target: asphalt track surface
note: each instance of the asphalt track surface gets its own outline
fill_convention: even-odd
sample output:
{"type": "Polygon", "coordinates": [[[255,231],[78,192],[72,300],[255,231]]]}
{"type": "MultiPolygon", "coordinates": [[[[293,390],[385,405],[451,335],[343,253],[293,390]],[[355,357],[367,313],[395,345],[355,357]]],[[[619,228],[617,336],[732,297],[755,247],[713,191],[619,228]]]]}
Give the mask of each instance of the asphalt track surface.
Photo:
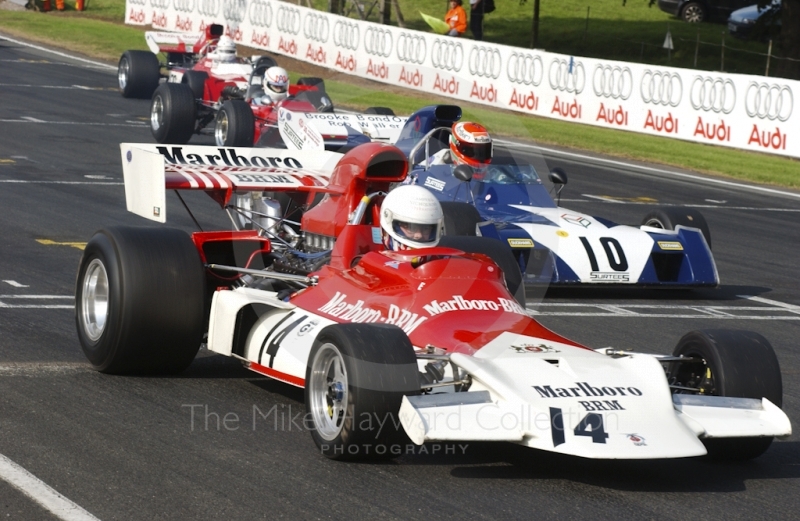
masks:
{"type": "MultiPolygon", "coordinates": [[[[168,378],[109,377],[89,369],[76,337],[72,296],[82,244],[102,225],[145,225],[142,219],[126,212],[118,143],[153,141],[146,123],[149,101],[121,99],[113,70],[33,50],[0,38],[0,432],[0,453],[98,519],[572,519],[796,519],[800,501],[800,437],[775,442],[765,455],[745,464],[719,464],[700,459],[637,462],[591,461],[542,453],[508,444],[430,445],[385,464],[340,463],[324,459],[295,419],[304,412],[302,392],[243,370],[235,361],[203,351],[184,375],[168,378]]],[[[722,285],[719,289],[685,292],[595,290],[532,292],[528,306],[546,326],[590,346],[669,353],[683,333],[693,329],[726,327],[759,331],[772,342],[782,367],[785,411],[796,422],[800,415],[800,293],[797,258],[800,235],[800,200],[797,193],[762,192],[751,188],[716,183],[702,176],[682,177],[656,165],[618,164],[546,150],[547,167],[562,166],[571,178],[562,195],[562,206],[636,225],[652,203],[699,205],[709,224],[722,285]]],[[[12,519],[62,519],[16,489],[4,474],[0,480],[0,517],[12,519]]],[[[204,195],[189,199],[204,228],[229,227],[223,213],[204,195]]],[[[193,231],[192,222],[173,197],[169,225],[193,231]]]]}

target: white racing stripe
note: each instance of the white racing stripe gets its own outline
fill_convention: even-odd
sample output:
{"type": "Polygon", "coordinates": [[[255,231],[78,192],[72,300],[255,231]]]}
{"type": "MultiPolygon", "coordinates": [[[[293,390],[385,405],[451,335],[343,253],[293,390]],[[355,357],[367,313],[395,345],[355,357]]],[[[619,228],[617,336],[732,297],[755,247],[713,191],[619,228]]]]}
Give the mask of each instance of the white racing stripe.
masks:
{"type": "Polygon", "coordinates": [[[22,467],[0,453],[0,477],[57,517],[59,519],[66,521],[99,521],[99,519],[52,488],[22,467]]]}
{"type": "Polygon", "coordinates": [[[50,121],[36,120],[32,119],[0,119],[0,123],[14,123],[37,124],[60,125],[100,126],[121,127],[145,127],[146,123],[137,124],[129,123],[106,123],[96,122],[50,121]]]}
{"type": "Polygon", "coordinates": [[[28,47],[66,58],[92,65],[99,68],[116,71],[118,67],[92,60],[77,57],[73,55],[56,51],[48,48],[17,40],[4,35],[0,35],[0,40],[5,40],[19,45],[28,47]]]}
{"type": "Polygon", "coordinates": [[[124,182],[112,182],[90,181],[62,181],[28,180],[6,180],[0,179],[0,183],[17,184],[52,184],[75,185],[124,185],[124,182]]]}
{"type": "MultiPolygon", "coordinates": [[[[784,212],[800,212],[800,208],[775,208],[747,207],[727,206],[720,204],[675,204],[657,203],[661,206],[674,206],[698,208],[713,209],[739,210],[744,211],[761,211],[784,212]]],[[[630,201],[618,199],[610,196],[595,195],[589,194],[580,194],[587,198],[613,204],[636,205],[642,205],[653,206],[655,203],[651,201],[630,201]]],[[[572,200],[575,201],[582,201],[580,200],[572,200]]]]}

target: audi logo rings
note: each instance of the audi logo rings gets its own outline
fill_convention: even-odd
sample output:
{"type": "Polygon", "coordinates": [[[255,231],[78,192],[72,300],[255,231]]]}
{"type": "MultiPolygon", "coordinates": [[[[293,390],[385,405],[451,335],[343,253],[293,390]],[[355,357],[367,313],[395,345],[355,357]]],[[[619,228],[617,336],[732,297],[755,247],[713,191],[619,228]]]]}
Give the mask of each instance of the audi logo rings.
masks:
{"type": "Polygon", "coordinates": [[[721,113],[728,114],[734,109],[736,101],[736,90],[732,80],[728,79],[696,76],[692,84],[690,92],[690,100],[693,108],[697,110],[712,111],[716,113],[721,113]]]}
{"type": "Polygon", "coordinates": [[[303,27],[305,37],[320,43],[327,43],[330,33],[330,27],[328,17],[326,16],[313,13],[307,13],[305,18],[303,27]]]}
{"type": "Polygon", "coordinates": [[[508,80],[514,83],[537,86],[541,83],[543,76],[543,63],[541,57],[536,55],[516,53],[512,53],[507,63],[507,76],[508,80]]]}
{"type": "Polygon", "coordinates": [[[249,17],[250,22],[255,26],[263,28],[267,28],[271,27],[273,15],[271,3],[267,0],[253,0],[251,4],[250,3],[249,17]]]}
{"type": "Polygon", "coordinates": [[[652,71],[648,69],[643,74],[640,86],[640,91],[642,99],[645,103],[667,106],[677,107],[681,101],[683,90],[682,80],[679,74],[659,71],[652,71]]]}
{"type": "Polygon", "coordinates": [[[463,66],[464,56],[463,45],[459,42],[436,39],[433,45],[431,57],[432,63],[434,67],[452,72],[459,72],[463,66]]]}
{"type": "Polygon", "coordinates": [[[398,41],[396,53],[399,60],[420,65],[424,62],[427,54],[427,50],[426,41],[424,37],[405,32],[401,32],[398,41]]]}
{"type": "Polygon", "coordinates": [[[338,46],[353,51],[357,50],[360,40],[360,30],[357,24],[349,22],[337,21],[334,27],[333,35],[334,37],[334,43],[338,46]]]}
{"type": "Polygon", "coordinates": [[[502,71],[502,59],[499,50],[491,47],[477,46],[473,46],[470,52],[468,64],[469,64],[469,71],[472,75],[487,78],[497,79],[502,71]]]}
{"type": "Polygon", "coordinates": [[[633,87],[633,79],[631,70],[627,67],[613,66],[598,64],[594,69],[592,81],[593,89],[596,96],[601,97],[626,100],[631,96],[633,87]]]}
{"type": "Polygon", "coordinates": [[[239,22],[243,21],[247,10],[247,0],[223,0],[223,14],[226,21],[231,22],[239,22]]]}
{"type": "Polygon", "coordinates": [[[393,44],[393,38],[391,33],[389,30],[375,27],[370,27],[366,30],[364,43],[366,52],[370,54],[382,57],[387,58],[391,55],[393,44]]]}
{"type": "Polygon", "coordinates": [[[783,85],[751,82],[748,88],[745,99],[745,108],[748,116],[762,119],[777,120],[783,122],[787,121],[793,112],[793,93],[790,87],[783,85]]]}
{"type": "Polygon", "coordinates": [[[141,5],[143,6],[146,4],[147,0],[128,0],[129,3],[137,5],[141,5]]]}
{"type": "MultiPolygon", "coordinates": [[[[179,12],[189,13],[193,12],[195,8],[195,4],[196,0],[173,0],[172,4],[175,10],[179,12]]],[[[143,5],[144,2],[140,0],[143,5]]],[[[131,3],[135,3],[131,0],[131,3]]]]}
{"type": "MultiPolygon", "coordinates": [[[[197,9],[199,14],[208,17],[214,17],[218,14],[220,6],[220,0],[198,0],[198,5],[197,9]]],[[[151,4],[155,0],[150,0],[151,4]]]]}
{"type": "Polygon", "coordinates": [[[287,33],[294,35],[298,35],[301,28],[301,14],[298,9],[282,5],[278,8],[276,24],[278,30],[287,33]]]}
{"type": "Polygon", "coordinates": [[[150,0],[150,4],[154,9],[158,9],[165,10],[169,8],[171,1],[172,0],[150,0]]]}
{"type": "Polygon", "coordinates": [[[549,74],[549,82],[552,89],[576,94],[580,94],[585,89],[585,71],[582,63],[571,59],[569,61],[562,59],[555,59],[550,63],[549,74]]]}

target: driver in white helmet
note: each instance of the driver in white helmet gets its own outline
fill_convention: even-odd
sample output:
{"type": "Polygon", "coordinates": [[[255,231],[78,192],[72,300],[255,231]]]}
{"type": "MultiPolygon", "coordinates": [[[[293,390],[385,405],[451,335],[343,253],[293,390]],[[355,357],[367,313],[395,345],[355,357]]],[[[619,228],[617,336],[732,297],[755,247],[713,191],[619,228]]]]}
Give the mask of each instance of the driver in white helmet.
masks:
{"type": "Polygon", "coordinates": [[[282,67],[274,66],[267,69],[264,74],[262,82],[263,86],[264,94],[255,101],[262,105],[270,105],[275,104],[284,99],[288,96],[289,82],[288,72],[282,67]]]}
{"type": "Polygon", "coordinates": [[[402,185],[391,191],[385,198],[381,206],[380,215],[380,221],[383,243],[387,250],[396,251],[412,249],[433,247],[437,245],[442,233],[444,218],[440,203],[433,194],[421,186],[409,185],[402,185]]]}
{"type": "Polygon", "coordinates": [[[216,47],[216,49],[208,55],[216,62],[221,63],[234,63],[237,59],[236,45],[233,39],[230,36],[224,35],[219,38],[216,47]]]}

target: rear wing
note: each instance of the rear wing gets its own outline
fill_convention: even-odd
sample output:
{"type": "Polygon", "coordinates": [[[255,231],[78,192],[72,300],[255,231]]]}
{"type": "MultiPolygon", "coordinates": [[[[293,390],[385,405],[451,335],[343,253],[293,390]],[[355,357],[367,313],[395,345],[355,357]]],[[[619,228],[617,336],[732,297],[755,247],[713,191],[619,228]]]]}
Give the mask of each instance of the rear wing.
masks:
{"type": "Polygon", "coordinates": [[[196,190],[205,191],[224,207],[234,192],[286,191],[305,192],[326,192],[331,173],[343,154],[321,150],[306,150],[302,151],[264,148],[243,148],[185,145],[163,145],[122,143],[120,147],[122,160],[127,210],[148,219],[162,223],[166,222],[166,190],[196,190]]]}
{"type": "Polygon", "coordinates": [[[302,116],[307,122],[314,126],[320,135],[349,135],[348,127],[354,131],[366,135],[373,141],[385,142],[393,144],[397,141],[408,118],[393,115],[324,113],[320,112],[317,113],[297,113],[298,116],[302,116]]]}
{"type": "Polygon", "coordinates": [[[198,52],[198,44],[205,39],[205,33],[199,33],[189,34],[161,31],[145,31],[145,39],[149,50],[155,54],[162,52],[187,53],[194,53],[198,52]]]}

